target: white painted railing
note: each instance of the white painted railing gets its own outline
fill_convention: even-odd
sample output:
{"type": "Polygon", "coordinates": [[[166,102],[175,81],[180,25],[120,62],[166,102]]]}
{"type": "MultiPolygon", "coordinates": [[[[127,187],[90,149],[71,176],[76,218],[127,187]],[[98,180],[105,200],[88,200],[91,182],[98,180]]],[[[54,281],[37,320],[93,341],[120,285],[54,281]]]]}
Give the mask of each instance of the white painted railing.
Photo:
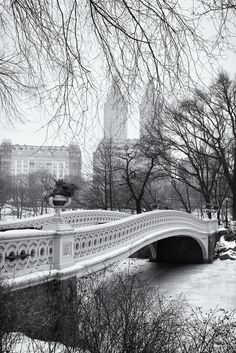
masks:
{"type": "Polygon", "coordinates": [[[16,277],[34,271],[50,270],[54,267],[53,263],[55,247],[55,231],[26,230],[13,230],[0,233],[0,272],[3,277],[10,275],[16,277]]]}
{"type": "MultiPolygon", "coordinates": [[[[83,210],[81,211],[70,211],[62,212],[61,217],[65,223],[71,224],[74,227],[80,227],[88,225],[98,224],[105,223],[113,221],[129,216],[129,214],[122,212],[115,211],[93,210],[83,210]]],[[[52,213],[40,216],[11,221],[4,221],[0,222],[0,230],[15,229],[30,228],[41,229],[50,223],[53,217],[52,213]]]]}
{"type": "Polygon", "coordinates": [[[206,239],[204,246],[208,247],[207,236],[217,231],[218,228],[217,221],[203,221],[189,214],[178,211],[171,211],[155,211],[127,217],[119,220],[104,224],[90,226],[73,229],[67,232],[58,234],[53,231],[33,230],[13,230],[0,233],[0,270],[2,275],[8,277],[17,276],[22,276],[34,272],[47,271],[61,270],[73,267],[73,271],[76,273],[76,265],[91,258],[95,258],[127,246],[135,248],[134,244],[139,243],[140,247],[157,240],[161,234],[170,235],[187,235],[206,239]]]}
{"type": "Polygon", "coordinates": [[[179,229],[181,234],[181,229],[186,229],[191,230],[195,233],[209,234],[216,232],[218,228],[217,221],[214,220],[210,221],[203,221],[187,213],[175,211],[157,211],[153,212],[148,212],[140,215],[130,216],[129,218],[101,226],[84,227],[75,233],[75,251],[74,255],[75,259],[87,256],[119,246],[124,243],[130,243],[136,239],[138,239],[150,233],[161,232],[162,230],[175,229],[179,229]]]}

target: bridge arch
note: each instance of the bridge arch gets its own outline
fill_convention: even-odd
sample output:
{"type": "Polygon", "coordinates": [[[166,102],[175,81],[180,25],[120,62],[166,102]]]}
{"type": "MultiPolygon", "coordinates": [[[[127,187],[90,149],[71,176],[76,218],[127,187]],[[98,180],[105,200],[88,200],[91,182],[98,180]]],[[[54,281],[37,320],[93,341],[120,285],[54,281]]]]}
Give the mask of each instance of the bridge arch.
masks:
{"type": "MultiPolygon", "coordinates": [[[[195,255],[196,261],[206,261],[208,260],[208,237],[204,235],[204,237],[200,232],[194,234],[194,232],[190,230],[173,229],[171,230],[167,230],[161,233],[157,231],[156,235],[152,234],[152,237],[145,240],[144,239],[142,244],[133,245],[132,249],[130,249],[130,256],[131,256],[146,246],[150,247],[151,256],[153,260],[164,261],[165,259],[162,254],[159,253],[163,251],[160,247],[159,244],[163,241],[179,239],[188,239],[193,242],[190,245],[196,244],[196,251],[200,250],[200,253],[198,255],[198,260],[197,260],[195,255]]],[[[164,243],[167,245],[167,242],[164,243]]]]}

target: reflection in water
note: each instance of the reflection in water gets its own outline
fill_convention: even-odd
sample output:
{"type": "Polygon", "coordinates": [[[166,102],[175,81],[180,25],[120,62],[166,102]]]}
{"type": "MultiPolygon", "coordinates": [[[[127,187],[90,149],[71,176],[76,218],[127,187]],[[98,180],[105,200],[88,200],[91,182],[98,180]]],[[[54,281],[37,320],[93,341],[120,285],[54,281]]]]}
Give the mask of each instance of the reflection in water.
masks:
{"type": "MultiPolygon", "coordinates": [[[[236,261],[227,260],[225,261],[217,260],[210,264],[186,264],[182,265],[174,264],[158,264],[149,262],[146,260],[139,260],[131,259],[126,261],[129,267],[135,270],[135,272],[142,271],[142,277],[147,280],[149,284],[159,288],[160,292],[168,298],[175,298],[181,295],[185,298],[192,307],[202,307],[204,311],[216,308],[223,308],[230,311],[236,309],[236,261]]],[[[124,266],[125,262],[121,265],[124,266]]]]}

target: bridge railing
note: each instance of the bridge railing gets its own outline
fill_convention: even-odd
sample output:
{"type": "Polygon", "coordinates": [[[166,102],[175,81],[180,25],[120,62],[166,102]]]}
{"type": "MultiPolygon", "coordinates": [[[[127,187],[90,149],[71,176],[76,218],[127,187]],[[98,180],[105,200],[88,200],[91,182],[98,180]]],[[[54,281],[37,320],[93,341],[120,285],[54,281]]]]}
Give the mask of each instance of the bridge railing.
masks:
{"type": "Polygon", "coordinates": [[[64,233],[57,233],[53,231],[24,229],[20,230],[13,230],[0,233],[0,270],[2,275],[8,277],[25,275],[33,272],[58,270],[72,266],[84,260],[103,253],[108,253],[121,247],[128,246],[132,246],[133,242],[144,239],[146,235],[159,235],[163,232],[180,229],[180,231],[186,230],[205,235],[216,232],[218,228],[217,221],[202,221],[191,215],[183,212],[169,211],[154,211],[124,218],[119,220],[104,224],[89,226],[73,229],[64,233]]]}
{"type": "Polygon", "coordinates": [[[26,229],[27,230],[13,230],[0,233],[0,272],[2,277],[15,277],[27,274],[28,273],[38,271],[48,271],[54,268],[55,237],[55,231],[46,231],[26,229]]]}
{"type": "Polygon", "coordinates": [[[163,230],[178,228],[191,230],[192,228],[194,234],[197,231],[203,234],[207,234],[217,232],[218,228],[217,220],[210,220],[204,221],[184,212],[168,210],[169,211],[156,211],[144,213],[140,215],[130,216],[129,218],[101,226],[84,227],[75,233],[74,246],[74,257],[76,261],[86,256],[90,256],[97,253],[121,246],[126,243],[130,243],[135,240],[143,237],[147,234],[156,232],[158,230],[159,234],[163,230]]]}
{"type": "MultiPolygon", "coordinates": [[[[73,227],[82,227],[88,225],[94,225],[113,221],[129,216],[129,214],[122,212],[115,211],[93,210],[83,210],[77,211],[70,211],[62,212],[61,217],[64,222],[69,224],[73,227]]],[[[45,215],[39,216],[22,219],[21,220],[5,221],[0,222],[0,230],[17,229],[30,228],[41,229],[49,224],[52,220],[54,214],[47,214],[45,215]]]]}

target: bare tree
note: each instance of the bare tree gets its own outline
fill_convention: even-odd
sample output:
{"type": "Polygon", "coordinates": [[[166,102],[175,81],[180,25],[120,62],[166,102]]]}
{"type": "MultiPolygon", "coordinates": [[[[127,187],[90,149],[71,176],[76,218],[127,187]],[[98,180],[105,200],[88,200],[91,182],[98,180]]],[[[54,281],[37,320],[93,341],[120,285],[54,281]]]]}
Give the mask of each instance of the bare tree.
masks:
{"type": "Polygon", "coordinates": [[[124,352],[128,353],[143,352],[162,352],[162,349],[165,345],[174,348],[176,344],[176,337],[174,329],[181,317],[181,313],[182,303],[177,302],[165,306],[159,295],[152,290],[142,279],[137,276],[123,274],[117,275],[103,280],[90,279],[78,282],[79,315],[80,319],[78,336],[80,339],[78,346],[92,353],[103,352],[124,352]]]}
{"type": "Polygon", "coordinates": [[[198,179],[202,193],[207,203],[224,180],[226,193],[217,196],[223,201],[229,187],[232,194],[233,202],[233,219],[236,219],[236,132],[235,128],[236,112],[235,81],[230,79],[228,75],[224,72],[219,74],[218,78],[209,88],[204,90],[196,89],[192,98],[184,100],[181,104],[179,110],[175,111],[169,121],[169,127],[166,123],[166,131],[178,137],[175,141],[172,137],[173,148],[184,154],[192,168],[184,167],[179,168],[183,171],[182,175],[187,183],[189,181],[183,176],[187,175],[198,179]]]}
{"type": "Polygon", "coordinates": [[[118,173],[119,163],[118,161],[119,157],[119,147],[112,139],[108,138],[104,138],[100,143],[97,148],[94,154],[93,159],[93,181],[91,191],[93,194],[93,202],[96,207],[101,207],[105,209],[115,209],[119,208],[117,197],[117,188],[118,186],[117,179],[119,179],[118,173]]]}
{"type": "Polygon", "coordinates": [[[69,352],[114,353],[120,352],[127,353],[171,353],[175,352],[210,353],[234,352],[236,339],[235,332],[235,313],[230,313],[222,309],[203,314],[201,308],[191,309],[182,299],[167,300],[139,276],[124,273],[118,274],[105,273],[105,276],[95,274],[79,280],[75,289],[73,298],[65,294],[65,287],[56,281],[50,282],[40,288],[32,287],[17,291],[13,291],[5,286],[0,286],[1,319],[0,324],[0,352],[16,352],[16,339],[19,343],[17,352],[22,349],[20,342],[25,343],[24,347],[32,352],[50,352],[65,351],[69,352]],[[28,344],[24,341],[25,337],[19,332],[34,338],[28,344]],[[36,338],[45,340],[47,342],[37,342],[36,338]],[[16,334],[12,335],[13,329],[16,334]]]}
{"type": "Polygon", "coordinates": [[[170,173],[169,176],[170,183],[174,191],[174,193],[182,206],[186,212],[191,213],[195,210],[195,209],[200,207],[201,212],[202,212],[202,208],[201,195],[198,191],[194,190],[189,184],[183,182],[170,173]]]}
{"type": "Polygon", "coordinates": [[[47,191],[48,184],[47,183],[48,179],[51,177],[47,170],[40,170],[42,171],[38,171],[31,173],[30,173],[26,176],[27,180],[27,194],[26,192],[27,199],[25,203],[25,205],[28,209],[33,211],[33,216],[38,215],[38,212],[41,216],[46,210],[47,213],[47,204],[44,197],[47,191]]]}
{"type": "Polygon", "coordinates": [[[21,219],[23,214],[24,207],[27,201],[27,191],[28,187],[27,176],[23,174],[15,175],[12,179],[12,200],[11,202],[13,206],[13,212],[16,216],[16,217],[21,219]]]}
{"type": "Polygon", "coordinates": [[[13,328],[14,325],[12,324],[11,319],[12,312],[16,310],[16,308],[14,304],[9,300],[9,296],[11,289],[1,278],[0,283],[0,308],[1,306],[0,316],[1,320],[0,321],[0,353],[11,352],[19,335],[17,334],[13,336],[12,334],[13,328]]]}
{"type": "Polygon", "coordinates": [[[121,153],[119,157],[121,161],[120,166],[121,175],[121,179],[122,185],[127,187],[129,191],[129,201],[134,200],[137,214],[142,212],[142,204],[148,184],[151,180],[158,177],[157,169],[155,172],[156,175],[154,177],[154,169],[158,164],[158,160],[160,156],[161,152],[156,150],[155,146],[147,140],[145,141],[140,141],[131,146],[126,145],[121,153]]]}
{"type": "Polygon", "coordinates": [[[7,202],[11,200],[12,194],[12,187],[11,180],[10,176],[2,175],[0,177],[0,218],[1,220],[3,206],[4,207],[7,203],[7,202]]]}
{"type": "Polygon", "coordinates": [[[209,20],[212,24],[216,35],[215,42],[221,46],[221,48],[228,47],[226,46],[232,47],[232,43],[231,40],[234,35],[235,25],[236,5],[234,0],[224,0],[226,1],[218,0],[211,0],[207,1],[201,0],[199,8],[196,12],[198,13],[199,18],[204,18],[209,20]]]}
{"type": "Polygon", "coordinates": [[[97,352],[150,353],[154,352],[171,353],[179,351],[196,353],[200,351],[208,353],[218,353],[226,351],[233,352],[235,341],[234,314],[223,311],[211,311],[205,314],[199,308],[191,310],[181,299],[166,300],[137,275],[118,274],[102,280],[95,277],[79,281],[78,286],[78,308],[79,324],[77,348],[93,353],[97,352]]]}
{"type": "MultiPolygon", "coordinates": [[[[189,197],[185,198],[191,187],[197,194],[202,195],[205,201],[207,208],[209,208],[214,198],[218,205],[223,202],[225,195],[221,193],[215,194],[224,175],[224,169],[222,159],[220,159],[215,147],[216,143],[211,143],[212,139],[206,131],[208,129],[211,134],[215,134],[214,130],[217,123],[210,110],[207,111],[203,108],[201,96],[205,96],[199,89],[193,99],[187,99],[183,100],[174,107],[172,105],[166,106],[160,115],[154,120],[149,132],[152,138],[156,138],[159,144],[162,145],[165,152],[162,159],[162,166],[169,178],[183,205],[187,211],[191,211],[190,201],[189,197]],[[181,184],[186,185],[185,196],[177,189],[181,184]]],[[[227,185],[228,181],[226,180],[225,188],[227,191],[227,185]]],[[[210,105],[210,99],[208,96],[208,102],[210,105]]],[[[211,212],[208,213],[209,217],[211,217],[211,212]]],[[[215,109],[211,106],[211,110],[215,109]]]]}
{"type": "Polygon", "coordinates": [[[2,0],[0,7],[0,29],[3,40],[2,47],[0,78],[0,94],[2,106],[6,108],[13,105],[14,101],[15,91],[29,90],[31,96],[38,96],[40,105],[49,99],[52,110],[52,119],[48,122],[56,121],[58,127],[66,126],[70,129],[80,128],[84,121],[85,114],[92,100],[89,95],[92,90],[98,88],[101,82],[97,82],[98,72],[104,76],[108,74],[119,78],[121,92],[127,97],[133,89],[140,91],[140,87],[144,86],[149,78],[153,79],[158,90],[162,87],[174,87],[178,82],[182,83],[191,76],[191,72],[196,69],[196,62],[201,52],[212,56],[212,52],[197,27],[192,8],[184,8],[179,1],[160,1],[156,2],[133,0],[129,1],[123,0],[103,2],[99,0],[73,0],[69,2],[62,0],[51,1],[43,0],[36,1],[32,0],[16,1],[2,0]]]}
{"type": "Polygon", "coordinates": [[[169,180],[163,172],[159,170],[161,166],[155,167],[153,172],[147,183],[143,199],[143,206],[145,210],[150,211],[156,209],[171,209],[173,208],[178,209],[179,208],[175,201],[173,193],[169,180]]]}

